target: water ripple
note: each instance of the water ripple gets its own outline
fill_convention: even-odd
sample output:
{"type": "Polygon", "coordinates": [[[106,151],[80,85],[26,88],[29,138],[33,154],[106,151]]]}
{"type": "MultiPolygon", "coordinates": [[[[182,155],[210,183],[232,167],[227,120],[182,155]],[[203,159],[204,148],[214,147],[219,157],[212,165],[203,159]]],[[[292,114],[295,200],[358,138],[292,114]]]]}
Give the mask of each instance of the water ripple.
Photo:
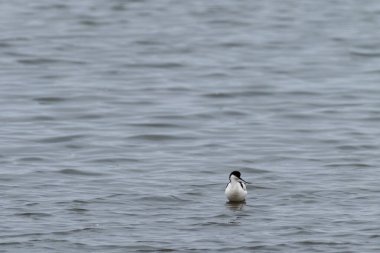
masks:
{"type": "Polygon", "coordinates": [[[87,171],[76,169],[63,169],[56,172],[67,175],[82,176],[101,176],[105,175],[104,173],[94,172],[87,171]]]}
{"type": "Polygon", "coordinates": [[[69,142],[75,140],[81,139],[87,136],[85,135],[81,135],[77,134],[79,135],[70,135],[54,137],[42,138],[44,139],[37,140],[37,142],[42,143],[56,143],[69,142]]]}

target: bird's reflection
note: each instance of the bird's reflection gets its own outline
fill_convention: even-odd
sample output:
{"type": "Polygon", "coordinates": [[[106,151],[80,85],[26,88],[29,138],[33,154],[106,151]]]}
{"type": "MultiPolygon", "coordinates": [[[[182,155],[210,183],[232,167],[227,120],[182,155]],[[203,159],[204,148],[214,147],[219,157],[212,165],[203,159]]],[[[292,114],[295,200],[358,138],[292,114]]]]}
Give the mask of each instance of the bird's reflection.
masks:
{"type": "Polygon", "coordinates": [[[246,204],[246,202],[226,202],[226,206],[233,211],[239,211],[243,210],[243,208],[246,204]]]}

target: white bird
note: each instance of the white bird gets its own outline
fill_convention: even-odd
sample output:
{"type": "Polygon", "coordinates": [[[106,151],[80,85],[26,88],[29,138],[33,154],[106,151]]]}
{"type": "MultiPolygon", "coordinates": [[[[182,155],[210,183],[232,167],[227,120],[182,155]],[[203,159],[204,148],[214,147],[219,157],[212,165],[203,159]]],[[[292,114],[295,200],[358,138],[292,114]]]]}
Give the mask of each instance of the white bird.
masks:
{"type": "Polygon", "coordinates": [[[225,190],[225,193],[227,197],[230,202],[244,202],[247,194],[247,191],[245,183],[247,183],[246,181],[241,178],[241,173],[238,171],[234,171],[230,173],[229,178],[230,181],[227,186],[225,190]]]}

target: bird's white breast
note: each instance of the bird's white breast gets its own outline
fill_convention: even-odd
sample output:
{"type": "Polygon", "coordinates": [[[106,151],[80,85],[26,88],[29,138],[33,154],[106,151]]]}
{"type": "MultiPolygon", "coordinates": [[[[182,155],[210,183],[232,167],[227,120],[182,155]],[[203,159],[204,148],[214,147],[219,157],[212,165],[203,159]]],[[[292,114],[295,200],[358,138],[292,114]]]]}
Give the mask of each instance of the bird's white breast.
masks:
{"type": "Polygon", "coordinates": [[[241,186],[240,182],[230,182],[227,186],[225,190],[225,193],[229,201],[236,201],[236,202],[240,201],[244,201],[247,194],[245,184],[243,184],[243,182],[241,186]]]}

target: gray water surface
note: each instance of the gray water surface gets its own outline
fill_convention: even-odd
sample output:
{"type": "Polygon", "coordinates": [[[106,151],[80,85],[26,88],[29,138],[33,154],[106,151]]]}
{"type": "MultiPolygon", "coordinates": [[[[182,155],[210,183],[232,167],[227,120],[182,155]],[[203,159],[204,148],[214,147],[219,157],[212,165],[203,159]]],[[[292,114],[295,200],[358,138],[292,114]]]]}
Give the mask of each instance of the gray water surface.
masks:
{"type": "Polygon", "coordinates": [[[133,1],[16,0],[2,2],[0,20],[0,211],[0,252],[301,252],[380,252],[380,43],[380,4],[376,1],[248,1],[199,1],[133,1]],[[229,173],[237,168],[245,179],[250,182],[246,204],[228,204],[224,195],[229,173]]]}

